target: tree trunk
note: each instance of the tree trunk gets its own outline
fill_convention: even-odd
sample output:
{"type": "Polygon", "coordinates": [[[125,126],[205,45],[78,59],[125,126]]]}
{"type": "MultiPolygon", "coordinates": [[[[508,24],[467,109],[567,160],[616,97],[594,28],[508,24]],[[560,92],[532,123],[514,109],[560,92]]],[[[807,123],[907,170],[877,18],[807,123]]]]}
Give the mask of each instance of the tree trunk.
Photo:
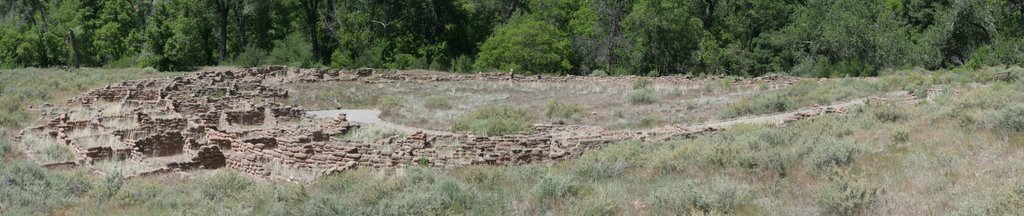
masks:
{"type": "Polygon", "coordinates": [[[319,34],[317,26],[317,22],[318,18],[317,9],[319,6],[319,0],[303,0],[302,2],[305,14],[305,19],[307,30],[309,34],[311,42],[313,54],[316,61],[321,61],[322,56],[321,55],[322,53],[319,34]]]}
{"type": "Polygon", "coordinates": [[[625,0],[618,0],[615,7],[612,12],[612,19],[610,25],[610,29],[608,37],[606,39],[606,55],[607,61],[606,72],[611,73],[617,62],[617,56],[615,53],[617,44],[615,40],[619,37],[620,25],[622,19],[626,12],[625,9],[625,0]]]}
{"type": "Polygon", "coordinates": [[[219,42],[218,46],[219,54],[219,60],[224,62],[227,58],[227,41],[228,19],[229,11],[230,7],[228,5],[227,0],[216,0],[215,5],[218,15],[219,34],[218,36],[219,42]]]}
{"type": "Polygon", "coordinates": [[[705,0],[706,5],[705,10],[705,14],[703,19],[703,23],[705,30],[706,31],[710,31],[713,26],[713,22],[715,10],[717,3],[718,0],[705,0]]]}
{"type": "Polygon", "coordinates": [[[77,48],[75,35],[73,31],[69,31],[69,40],[68,40],[70,47],[72,51],[72,61],[74,68],[78,68],[80,67],[79,60],[79,53],[77,48]]]}
{"type": "Polygon", "coordinates": [[[240,41],[239,47],[243,49],[247,46],[247,40],[245,30],[245,22],[243,22],[244,17],[243,16],[243,8],[244,0],[235,0],[235,7],[236,23],[237,29],[239,36],[239,43],[240,41]]]}

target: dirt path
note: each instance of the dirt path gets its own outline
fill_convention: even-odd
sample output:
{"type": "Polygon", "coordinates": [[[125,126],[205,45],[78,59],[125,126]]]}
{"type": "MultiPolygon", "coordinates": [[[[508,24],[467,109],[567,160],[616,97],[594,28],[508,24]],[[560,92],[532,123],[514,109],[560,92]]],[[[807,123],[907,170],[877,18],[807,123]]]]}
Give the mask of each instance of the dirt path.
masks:
{"type": "Polygon", "coordinates": [[[428,134],[441,135],[455,135],[455,133],[425,129],[396,124],[384,121],[380,118],[381,112],[380,110],[368,109],[338,109],[334,110],[307,111],[307,113],[317,118],[336,118],[341,114],[345,114],[348,121],[362,124],[378,126],[391,129],[397,130],[411,134],[420,131],[422,131],[428,134]]]}
{"type": "MultiPolygon", "coordinates": [[[[795,111],[757,116],[749,116],[732,119],[691,125],[679,126],[668,126],[671,128],[686,130],[697,130],[709,128],[720,129],[724,129],[739,124],[782,124],[788,119],[796,119],[802,115],[804,116],[817,115],[830,110],[846,110],[852,107],[865,104],[868,98],[857,99],[825,106],[817,106],[809,108],[802,108],[795,111]]],[[[308,114],[318,118],[335,118],[341,114],[346,114],[348,121],[363,124],[378,126],[410,133],[422,131],[428,134],[437,135],[456,135],[457,133],[419,128],[396,124],[384,121],[380,117],[381,111],[369,109],[338,109],[332,110],[307,111],[308,114]]],[[[912,97],[906,92],[895,92],[884,95],[885,98],[891,98],[912,97]]],[[[651,129],[651,131],[666,130],[663,128],[651,129]]]]}

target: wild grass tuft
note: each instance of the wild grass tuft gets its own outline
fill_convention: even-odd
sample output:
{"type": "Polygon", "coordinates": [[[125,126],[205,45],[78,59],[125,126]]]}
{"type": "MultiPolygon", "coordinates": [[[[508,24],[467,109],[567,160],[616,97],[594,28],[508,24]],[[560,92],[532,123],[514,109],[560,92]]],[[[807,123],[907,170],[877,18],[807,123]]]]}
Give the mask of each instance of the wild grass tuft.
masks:
{"type": "Polygon", "coordinates": [[[587,109],[583,105],[572,103],[563,103],[556,100],[549,100],[545,114],[546,118],[562,121],[564,120],[579,121],[586,116],[587,109]]]}
{"type": "Polygon", "coordinates": [[[533,118],[529,111],[525,109],[506,105],[491,105],[479,109],[457,120],[454,125],[453,129],[460,131],[467,131],[482,135],[493,136],[498,136],[526,132],[532,130],[533,118]]]}

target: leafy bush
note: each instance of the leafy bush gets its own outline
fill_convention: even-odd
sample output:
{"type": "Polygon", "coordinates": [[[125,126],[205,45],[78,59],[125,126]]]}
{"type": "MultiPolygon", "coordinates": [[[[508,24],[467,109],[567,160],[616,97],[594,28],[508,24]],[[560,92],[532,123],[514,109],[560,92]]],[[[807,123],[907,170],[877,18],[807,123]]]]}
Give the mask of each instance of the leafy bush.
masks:
{"type": "Polygon", "coordinates": [[[105,68],[128,68],[136,66],[135,57],[133,56],[126,56],[110,62],[105,65],[105,68]]]}
{"type": "Polygon", "coordinates": [[[386,65],[387,68],[404,69],[428,69],[428,63],[426,62],[426,58],[421,57],[417,57],[411,54],[398,54],[393,57],[393,61],[386,65]]]}
{"type": "Polygon", "coordinates": [[[490,136],[498,136],[526,132],[532,130],[533,118],[527,109],[520,108],[504,105],[493,105],[481,108],[457,120],[454,125],[454,129],[460,131],[468,131],[479,134],[490,136]]]}
{"type": "Polygon", "coordinates": [[[907,117],[905,112],[895,104],[886,104],[882,105],[876,106],[872,110],[873,116],[877,119],[884,122],[896,122],[907,117]]]}
{"type": "Polygon", "coordinates": [[[1018,181],[1007,187],[1000,188],[999,193],[995,194],[992,199],[984,199],[980,200],[976,199],[965,199],[965,203],[962,204],[955,215],[973,216],[982,215],[1019,215],[1024,212],[1024,184],[1018,181]]]}
{"type": "Polygon", "coordinates": [[[751,204],[751,189],[745,184],[722,178],[710,183],[704,183],[693,181],[687,181],[671,183],[660,190],[656,191],[652,197],[653,207],[666,213],[673,213],[688,212],[703,215],[711,213],[716,213],[729,214],[734,212],[738,207],[751,204]]]}
{"type": "Polygon", "coordinates": [[[381,109],[382,115],[389,116],[398,114],[398,110],[404,106],[404,102],[401,98],[393,96],[382,96],[378,97],[375,104],[377,109],[381,109]]]}
{"type": "Polygon", "coordinates": [[[252,181],[233,172],[219,172],[202,180],[199,184],[200,193],[202,197],[208,200],[221,200],[227,197],[238,196],[242,192],[254,186],[252,181]]]}
{"type": "Polygon", "coordinates": [[[249,46],[244,49],[243,52],[239,53],[234,60],[234,64],[241,67],[252,67],[261,65],[264,63],[265,59],[269,58],[267,53],[259,48],[254,46],[249,46]]]}
{"type": "Polygon", "coordinates": [[[41,157],[43,161],[50,162],[60,162],[74,160],[75,156],[74,155],[68,146],[63,145],[54,143],[55,144],[49,144],[43,145],[39,151],[41,157]]]}
{"type": "Polygon", "coordinates": [[[552,119],[569,120],[578,121],[584,117],[585,117],[587,110],[584,106],[578,104],[572,103],[562,103],[555,100],[550,100],[548,103],[547,108],[545,112],[545,117],[552,119]]]}
{"type": "Polygon", "coordinates": [[[550,205],[577,195],[582,191],[583,186],[571,178],[558,176],[549,176],[542,177],[533,188],[531,192],[531,198],[537,203],[550,205]]]}
{"type": "Polygon", "coordinates": [[[852,140],[829,137],[825,137],[817,140],[818,141],[808,141],[808,143],[803,143],[810,148],[804,159],[805,166],[812,168],[812,170],[819,172],[824,172],[836,167],[844,166],[853,162],[854,156],[860,152],[852,140]]]}
{"type": "Polygon", "coordinates": [[[68,208],[80,199],[86,197],[92,188],[87,177],[81,173],[63,174],[48,171],[34,163],[22,161],[0,163],[0,181],[3,185],[0,189],[0,201],[0,209],[4,209],[5,214],[20,214],[29,215],[58,214],[61,209],[68,208]]]}
{"type": "Polygon", "coordinates": [[[12,146],[10,142],[7,138],[5,128],[0,127],[0,160],[3,160],[8,153],[12,151],[12,146]]]}
{"type": "Polygon", "coordinates": [[[910,140],[910,136],[909,132],[904,129],[901,129],[893,131],[892,138],[895,142],[901,143],[905,143],[909,141],[910,140]]]}
{"type": "Polygon", "coordinates": [[[650,88],[641,88],[643,89],[634,90],[629,94],[630,103],[637,105],[653,104],[658,101],[658,97],[654,89],[650,88]]]}
{"type": "Polygon", "coordinates": [[[473,70],[473,61],[474,61],[471,56],[461,55],[460,54],[457,58],[453,59],[451,64],[452,68],[451,67],[450,71],[455,72],[465,73],[472,72],[473,70]]]}
{"type": "Polygon", "coordinates": [[[644,78],[640,78],[636,80],[635,80],[633,84],[633,89],[636,90],[648,88],[651,88],[653,84],[653,83],[650,79],[644,78]]]}
{"type": "Polygon", "coordinates": [[[593,70],[589,75],[589,76],[596,77],[604,77],[609,75],[606,71],[598,69],[597,70],[593,70]]]}
{"type": "Polygon", "coordinates": [[[291,33],[282,40],[274,41],[274,47],[269,54],[269,59],[272,64],[283,65],[295,67],[311,67],[317,64],[313,56],[310,43],[306,41],[302,35],[298,33],[291,33]]]}
{"type": "Polygon", "coordinates": [[[444,110],[451,109],[452,107],[451,103],[450,102],[447,97],[441,97],[435,96],[433,97],[428,97],[424,103],[424,107],[429,108],[427,109],[444,110]]]}
{"type": "Polygon", "coordinates": [[[998,119],[998,124],[1000,128],[1010,131],[1015,132],[1024,132],[1024,104],[1016,104],[1004,108],[1000,113],[998,119]]]}
{"type": "Polygon", "coordinates": [[[817,198],[817,202],[823,215],[859,215],[864,209],[868,207],[876,200],[879,189],[862,180],[855,180],[847,176],[840,176],[833,180],[832,184],[821,191],[817,198]]]}
{"type": "Polygon", "coordinates": [[[572,66],[568,58],[571,52],[570,42],[563,32],[554,26],[531,16],[516,15],[505,24],[501,26],[482,44],[474,67],[478,70],[489,70],[496,69],[526,74],[541,73],[556,73],[570,70],[572,66]]]}
{"type": "Polygon", "coordinates": [[[622,174],[628,169],[638,164],[643,163],[644,157],[644,152],[639,142],[628,142],[608,146],[599,151],[594,151],[588,152],[572,163],[572,168],[575,174],[585,179],[596,180],[611,178],[622,174]]]}

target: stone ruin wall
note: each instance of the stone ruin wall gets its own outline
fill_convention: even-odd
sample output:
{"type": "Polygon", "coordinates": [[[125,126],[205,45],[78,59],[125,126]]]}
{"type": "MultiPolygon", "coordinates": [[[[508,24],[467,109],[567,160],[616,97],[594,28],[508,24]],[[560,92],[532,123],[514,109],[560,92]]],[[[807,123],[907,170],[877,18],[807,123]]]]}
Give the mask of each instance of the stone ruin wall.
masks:
{"type": "MultiPolygon", "coordinates": [[[[448,74],[384,73],[372,70],[336,71],[265,67],[233,71],[207,72],[166,79],[129,81],[88,92],[69,101],[67,105],[89,108],[101,107],[106,103],[117,103],[130,108],[124,114],[85,121],[69,121],[69,111],[43,112],[44,124],[23,130],[18,138],[28,133],[45,133],[70,147],[77,160],[58,164],[89,164],[103,160],[123,160],[127,163],[138,162],[158,157],[185,155],[189,159],[168,163],[164,166],[136,174],[145,175],[196,169],[215,169],[225,167],[253,175],[275,178],[266,164],[273,163],[318,174],[339,172],[359,167],[399,167],[417,165],[436,167],[455,167],[479,164],[514,165],[533,163],[550,163],[580,156],[586,151],[619,141],[631,139],[664,139],[672,137],[700,135],[717,129],[686,129],[672,128],[649,131],[608,131],[582,126],[537,125],[534,133],[488,137],[484,136],[416,133],[403,137],[393,137],[375,144],[338,138],[359,126],[347,122],[344,115],[331,120],[315,119],[305,115],[301,108],[276,104],[271,100],[288,97],[288,93],[278,85],[295,82],[350,81],[375,82],[417,82],[473,80],[525,82],[622,81],[622,77],[597,78],[570,76],[523,76],[508,74],[486,74],[470,75],[448,74]],[[103,146],[84,149],[67,136],[68,131],[91,128],[113,136],[127,145],[119,148],[103,146]],[[106,128],[99,120],[104,119],[134,119],[138,127],[124,129],[106,128]]],[[[664,77],[654,79],[660,82],[696,82],[685,77],[664,77]]],[[[784,77],[767,77],[783,85],[794,81],[784,77]]]]}

